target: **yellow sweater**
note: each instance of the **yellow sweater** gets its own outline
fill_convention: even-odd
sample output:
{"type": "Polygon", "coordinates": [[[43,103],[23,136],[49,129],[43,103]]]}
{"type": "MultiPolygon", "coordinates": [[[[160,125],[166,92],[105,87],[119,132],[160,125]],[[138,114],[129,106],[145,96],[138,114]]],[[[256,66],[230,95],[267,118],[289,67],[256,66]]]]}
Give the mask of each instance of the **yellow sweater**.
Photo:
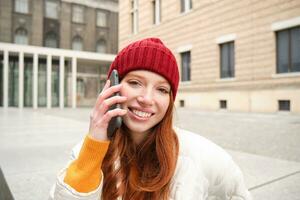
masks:
{"type": "Polygon", "coordinates": [[[93,139],[88,135],[87,135],[84,142],[79,154],[78,158],[72,162],[68,168],[65,177],[63,181],[79,192],[85,193],[90,192],[96,189],[100,184],[101,178],[101,170],[102,162],[107,152],[109,145],[110,141],[97,141],[93,139]]]}

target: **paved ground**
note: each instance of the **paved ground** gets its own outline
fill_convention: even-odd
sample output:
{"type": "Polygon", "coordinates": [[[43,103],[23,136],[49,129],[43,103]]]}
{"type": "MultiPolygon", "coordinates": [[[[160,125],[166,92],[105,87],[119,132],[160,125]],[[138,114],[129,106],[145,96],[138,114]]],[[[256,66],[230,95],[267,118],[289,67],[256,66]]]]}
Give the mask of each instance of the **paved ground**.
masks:
{"type": "MultiPolygon", "coordinates": [[[[177,109],[175,116],[175,125],[196,132],[210,139],[226,149],[240,166],[244,172],[247,185],[250,189],[254,199],[261,200],[267,199],[278,200],[286,199],[291,200],[300,200],[300,145],[300,116],[286,113],[264,114],[231,113],[222,111],[216,112],[204,112],[199,110],[177,109]]],[[[16,200],[34,200],[47,199],[48,192],[55,179],[56,173],[65,165],[71,148],[86,134],[88,127],[88,118],[90,109],[67,109],[63,110],[55,109],[50,110],[42,109],[35,111],[28,109],[21,110],[13,108],[7,109],[0,108],[0,165],[16,200]]]]}

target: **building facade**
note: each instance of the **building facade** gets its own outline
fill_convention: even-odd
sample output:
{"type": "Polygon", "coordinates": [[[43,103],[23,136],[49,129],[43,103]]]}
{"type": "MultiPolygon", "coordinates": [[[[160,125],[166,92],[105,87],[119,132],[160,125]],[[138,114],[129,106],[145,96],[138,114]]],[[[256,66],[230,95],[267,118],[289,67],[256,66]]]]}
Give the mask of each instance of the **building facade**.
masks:
{"type": "Polygon", "coordinates": [[[65,107],[90,106],[94,104],[95,100],[105,81],[108,68],[118,50],[118,0],[89,0],[85,1],[73,0],[0,0],[0,106],[8,107],[12,106],[23,107],[65,107]]]}
{"type": "Polygon", "coordinates": [[[204,110],[224,110],[250,112],[267,112],[288,111],[300,114],[300,1],[296,0],[258,1],[212,0],[197,1],[193,0],[154,0],[150,1],[142,0],[119,1],[119,44],[121,48],[132,41],[147,37],[159,37],[174,53],[179,65],[181,80],[176,101],[177,106],[200,108],[204,110]]]}

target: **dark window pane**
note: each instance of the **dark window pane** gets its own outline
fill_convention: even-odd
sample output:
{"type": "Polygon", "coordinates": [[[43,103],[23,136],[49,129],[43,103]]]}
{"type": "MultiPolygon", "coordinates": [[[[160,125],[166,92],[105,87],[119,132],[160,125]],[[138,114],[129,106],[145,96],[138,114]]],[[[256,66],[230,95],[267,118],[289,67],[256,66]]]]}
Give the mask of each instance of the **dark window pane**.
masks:
{"type": "Polygon", "coordinates": [[[181,4],[181,13],[184,12],[185,12],[185,0],[180,0],[181,4]]]}
{"type": "Polygon", "coordinates": [[[18,99],[19,101],[19,58],[14,56],[9,56],[9,75],[8,79],[9,83],[8,88],[8,102],[9,106],[18,106],[19,102],[18,99]]]}
{"type": "Polygon", "coordinates": [[[221,44],[221,49],[220,47],[221,53],[221,78],[232,77],[234,77],[234,42],[230,42],[230,43],[221,44]]]}
{"type": "Polygon", "coordinates": [[[279,111],[290,111],[290,100],[280,100],[278,101],[279,111]]]}
{"type": "Polygon", "coordinates": [[[24,82],[23,86],[24,90],[24,106],[27,107],[32,107],[33,103],[32,99],[33,89],[32,91],[33,83],[33,59],[29,57],[30,58],[25,58],[24,63],[24,82]]]}
{"type": "Polygon", "coordinates": [[[182,77],[182,81],[189,81],[190,79],[190,51],[182,53],[181,54],[181,61],[182,59],[181,67],[182,65],[181,69],[182,73],[181,79],[182,77]]]}
{"type": "Polygon", "coordinates": [[[228,67],[229,62],[228,53],[228,45],[224,44],[222,45],[221,46],[221,76],[222,78],[227,77],[228,77],[228,73],[229,65],[228,67]]]}
{"type": "Polygon", "coordinates": [[[156,11],[155,7],[156,1],[152,1],[153,17],[153,24],[155,24],[156,20],[156,11]]]}
{"type": "Polygon", "coordinates": [[[299,72],[300,70],[300,27],[296,27],[298,28],[291,29],[291,66],[291,71],[294,72],[299,72]]]}
{"type": "Polygon", "coordinates": [[[281,31],[277,33],[277,72],[279,73],[283,73],[288,72],[288,68],[289,61],[288,63],[289,55],[289,46],[288,48],[289,40],[289,35],[288,30],[284,30],[286,31],[281,31]]]}
{"type": "Polygon", "coordinates": [[[41,107],[46,107],[47,99],[47,70],[46,59],[39,59],[38,68],[38,106],[41,107]]]}
{"type": "Polygon", "coordinates": [[[48,47],[56,48],[58,47],[58,43],[57,36],[54,32],[51,32],[47,34],[45,38],[45,46],[48,47]]]}
{"type": "Polygon", "coordinates": [[[131,16],[131,30],[133,34],[134,32],[134,15],[132,11],[131,16]]]}
{"type": "Polygon", "coordinates": [[[220,108],[222,109],[226,109],[227,107],[227,100],[220,100],[220,108]]]}
{"type": "Polygon", "coordinates": [[[180,107],[184,107],[185,105],[185,101],[184,100],[180,100],[180,107]]]}
{"type": "Polygon", "coordinates": [[[59,61],[57,60],[52,60],[52,64],[51,81],[51,106],[54,107],[58,107],[59,105],[59,61]]]}
{"type": "Polygon", "coordinates": [[[0,54],[0,106],[3,106],[3,67],[4,69],[3,64],[3,55],[0,54]]]}
{"type": "Polygon", "coordinates": [[[230,57],[229,55],[230,59],[229,57],[230,65],[229,76],[232,77],[234,77],[234,66],[235,62],[234,55],[234,44],[232,41],[230,44],[230,57]]]}

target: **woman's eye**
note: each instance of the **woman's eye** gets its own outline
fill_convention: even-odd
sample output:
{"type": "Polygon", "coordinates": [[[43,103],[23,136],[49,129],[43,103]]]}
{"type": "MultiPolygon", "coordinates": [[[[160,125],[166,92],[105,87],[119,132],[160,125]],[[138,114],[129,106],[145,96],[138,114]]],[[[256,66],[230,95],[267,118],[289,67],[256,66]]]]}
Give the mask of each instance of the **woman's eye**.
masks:
{"type": "Polygon", "coordinates": [[[164,88],[160,88],[158,89],[161,93],[165,94],[169,94],[169,90],[168,90],[164,88]]]}
{"type": "Polygon", "coordinates": [[[134,80],[130,80],[129,82],[128,80],[129,85],[135,86],[139,85],[139,82],[134,80]]]}

